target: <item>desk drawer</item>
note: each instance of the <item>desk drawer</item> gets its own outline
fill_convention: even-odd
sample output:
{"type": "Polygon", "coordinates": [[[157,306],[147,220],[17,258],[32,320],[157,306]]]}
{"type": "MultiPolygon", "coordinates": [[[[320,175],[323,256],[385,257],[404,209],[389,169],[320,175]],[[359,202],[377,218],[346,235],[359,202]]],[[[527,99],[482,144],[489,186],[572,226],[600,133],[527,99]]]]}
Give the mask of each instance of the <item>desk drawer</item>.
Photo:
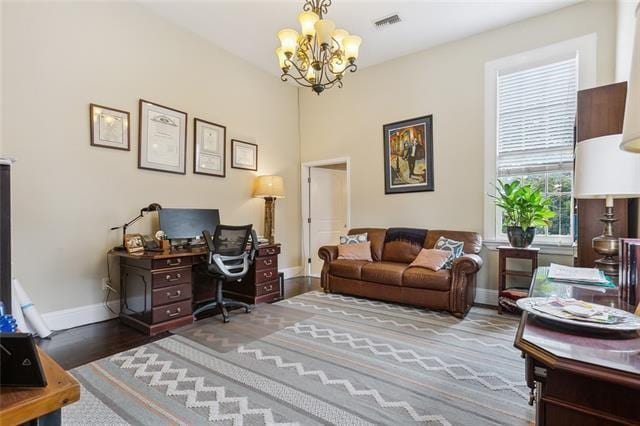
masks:
{"type": "Polygon", "coordinates": [[[257,271],[255,273],[255,282],[256,286],[259,284],[274,280],[278,278],[278,272],[277,267],[269,269],[265,270],[257,271]]]}
{"type": "Polygon", "coordinates": [[[176,285],[186,283],[191,283],[191,273],[192,275],[191,266],[184,268],[177,268],[169,270],[156,272],[152,272],[152,284],[154,289],[157,288],[176,285]]]}
{"type": "Polygon", "coordinates": [[[192,312],[191,307],[191,300],[184,301],[158,307],[152,309],[152,323],[157,323],[169,320],[186,316],[191,315],[192,312]]]}
{"type": "Polygon", "coordinates": [[[181,257],[176,257],[161,259],[157,259],[153,260],[152,265],[152,269],[175,268],[175,267],[188,266],[192,265],[192,258],[189,256],[183,256],[181,257]]]}
{"type": "Polygon", "coordinates": [[[255,292],[255,296],[260,296],[271,293],[275,292],[279,292],[279,284],[278,280],[274,280],[276,281],[272,281],[260,284],[256,287],[255,292]]]}
{"type": "Polygon", "coordinates": [[[258,257],[270,256],[279,254],[280,252],[280,246],[273,246],[269,247],[263,247],[258,249],[258,257]]]}
{"type": "Polygon", "coordinates": [[[183,284],[155,289],[152,293],[152,306],[155,307],[184,300],[190,299],[192,295],[192,287],[190,282],[183,284]]]}
{"type": "Polygon", "coordinates": [[[272,255],[274,256],[270,256],[258,258],[255,259],[256,271],[260,271],[272,268],[277,268],[277,255],[272,255]]]}

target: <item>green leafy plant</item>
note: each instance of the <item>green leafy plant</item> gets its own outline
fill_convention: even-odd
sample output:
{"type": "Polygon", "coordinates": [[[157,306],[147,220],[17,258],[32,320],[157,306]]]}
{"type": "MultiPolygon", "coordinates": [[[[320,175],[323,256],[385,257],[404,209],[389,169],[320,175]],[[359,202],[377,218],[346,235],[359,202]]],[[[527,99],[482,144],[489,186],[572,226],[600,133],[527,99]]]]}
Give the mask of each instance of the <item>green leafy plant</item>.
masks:
{"type": "Polygon", "coordinates": [[[542,195],[541,189],[535,189],[530,185],[524,185],[519,179],[507,184],[499,180],[496,187],[498,195],[494,197],[497,206],[503,209],[505,214],[503,223],[507,226],[518,226],[525,230],[531,227],[541,227],[550,226],[552,218],[557,215],[550,208],[552,203],[551,199],[542,195]]]}

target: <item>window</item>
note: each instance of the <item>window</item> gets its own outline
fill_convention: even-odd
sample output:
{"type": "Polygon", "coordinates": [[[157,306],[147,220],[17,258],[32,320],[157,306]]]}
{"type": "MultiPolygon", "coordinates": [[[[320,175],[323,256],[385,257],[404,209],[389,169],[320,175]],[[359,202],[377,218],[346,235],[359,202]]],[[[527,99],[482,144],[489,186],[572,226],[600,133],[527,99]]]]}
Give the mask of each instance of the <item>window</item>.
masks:
{"type": "MultiPolygon", "coordinates": [[[[553,209],[556,215],[549,227],[536,229],[538,237],[545,236],[568,241],[572,241],[572,217],[573,147],[577,89],[577,57],[567,60],[500,75],[497,79],[497,143],[496,178],[505,181],[520,180],[542,190],[553,202],[553,209]]],[[[502,222],[502,211],[497,211],[496,235],[504,235],[506,230],[502,222]]]]}
{"type": "MultiPolygon", "coordinates": [[[[536,242],[543,247],[556,246],[570,246],[573,241],[573,200],[572,193],[573,171],[573,147],[577,94],[578,90],[596,85],[596,55],[597,35],[591,34],[541,48],[488,62],[485,66],[485,185],[487,195],[494,195],[497,178],[508,182],[517,179],[541,189],[553,202],[553,208],[557,215],[549,226],[537,230],[536,242]]],[[[502,212],[496,208],[493,198],[486,196],[484,214],[484,236],[489,248],[502,244],[506,239],[506,230],[502,222],[502,212]]],[[[570,248],[559,247],[550,251],[559,254],[570,254],[570,248]]]]}

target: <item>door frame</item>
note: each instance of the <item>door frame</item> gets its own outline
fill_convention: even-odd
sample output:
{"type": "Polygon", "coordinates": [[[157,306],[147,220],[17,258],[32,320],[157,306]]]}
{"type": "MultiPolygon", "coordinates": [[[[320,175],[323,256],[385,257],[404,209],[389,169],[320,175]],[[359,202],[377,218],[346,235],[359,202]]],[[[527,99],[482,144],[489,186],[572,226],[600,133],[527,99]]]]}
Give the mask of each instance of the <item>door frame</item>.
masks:
{"type": "Polygon", "coordinates": [[[351,172],[350,157],[340,157],[336,158],[304,162],[301,165],[301,192],[302,236],[303,272],[305,276],[312,276],[319,277],[319,274],[311,275],[311,266],[308,260],[311,256],[310,249],[310,225],[308,221],[310,211],[309,176],[309,172],[312,167],[326,166],[340,164],[346,164],[346,201],[347,209],[346,216],[347,228],[350,229],[351,225],[351,172]]]}

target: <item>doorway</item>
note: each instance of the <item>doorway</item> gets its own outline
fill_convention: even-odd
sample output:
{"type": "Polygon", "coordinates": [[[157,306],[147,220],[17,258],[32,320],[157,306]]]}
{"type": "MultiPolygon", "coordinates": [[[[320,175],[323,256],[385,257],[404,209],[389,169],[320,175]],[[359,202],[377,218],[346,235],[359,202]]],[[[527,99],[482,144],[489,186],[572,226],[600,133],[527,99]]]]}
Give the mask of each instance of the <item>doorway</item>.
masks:
{"type": "Polygon", "coordinates": [[[348,158],[302,163],[302,183],[303,247],[305,266],[304,271],[307,276],[319,277],[322,269],[322,262],[317,253],[321,246],[338,244],[340,235],[346,234],[350,226],[350,163],[348,158]]]}

